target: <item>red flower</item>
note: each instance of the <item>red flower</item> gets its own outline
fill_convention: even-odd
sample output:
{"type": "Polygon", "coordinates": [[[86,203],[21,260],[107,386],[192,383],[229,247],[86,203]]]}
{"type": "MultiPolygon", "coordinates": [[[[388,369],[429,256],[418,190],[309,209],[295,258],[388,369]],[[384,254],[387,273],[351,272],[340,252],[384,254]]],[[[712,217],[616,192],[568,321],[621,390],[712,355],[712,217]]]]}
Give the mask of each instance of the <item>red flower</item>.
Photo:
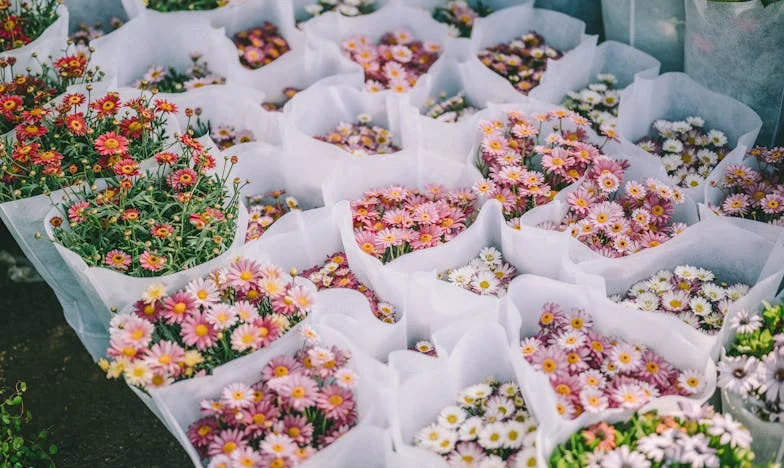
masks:
{"type": "Polygon", "coordinates": [[[87,126],[86,122],[84,118],[84,114],[80,112],[76,114],[71,114],[66,117],[65,124],[68,129],[72,134],[77,136],[81,136],[85,135],[87,130],[87,126]]]}
{"type": "Polygon", "coordinates": [[[119,97],[113,94],[109,94],[91,103],[90,107],[98,112],[98,117],[101,118],[113,115],[117,112],[121,104],[119,97]]]}
{"type": "Polygon", "coordinates": [[[30,122],[22,124],[16,127],[16,136],[18,140],[27,140],[37,138],[46,134],[48,131],[46,127],[37,125],[38,124],[30,122]]]}
{"type": "Polygon", "coordinates": [[[159,239],[163,239],[168,237],[172,235],[174,231],[173,227],[168,224],[155,224],[150,231],[151,235],[159,239]]]}
{"type": "Polygon", "coordinates": [[[192,186],[196,183],[198,176],[196,172],[189,168],[183,168],[185,169],[180,169],[171,174],[168,181],[170,186],[175,190],[180,191],[184,190],[192,186]]]}
{"type": "Polygon", "coordinates": [[[71,93],[65,95],[62,100],[64,107],[69,108],[83,104],[86,100],[86,98],[83,94],[79,93],[71,93]],[[69,106],[64,106],[67,104],[69,106]]]}
{"type": "Polygon", "coordinates": [[[131,117],[123,119],[120,123],[120,133],[125,136],[132,139],[137,139],[141,137],[145,126],[141,122],[137,117],[131,117]]]}
{"type": "Polygon", "coordinates": [[[63,158],[63,156],[61,153],[54,151],[43,151],[34,155],[32,158],[34,164],[52,166],[53,170],[55,167],[59,172],[60,162],[63,158]]]}
{"type": "Polygon", "coordinates": [[[96,139],[94,145],[99,154],[103,156],[120,155],[126,153],[128,149],[128,140],[124,137],[113,132],[107,132],[96,139]]]}
{"type": "Polygon", "coordinates": [[[155,158],[159,165],[164,165],[168,164],[170,165],[176,162],[178,158],[176,154],[169,152],[162,152],[155,155],[155,158]]]}
{"type": "Polygon", "coordinates": [[[114,172],[119,176],[130,177],[139,176],[139,164],[135,161],[129,158],[125,158],[115,164],[113,167],[114,172]]]}
{"type": "Polygon", "coordinates": [[[175,104],[163,99],[157,99],[155,102],[155,107],[157,111],[165,113],[176,113],[178,109],[175,104]]]}
{"type": "Polygon", "coordinates": [[[59,75],[66,77],[77,77],[81,76],[85,73],[87,64],[87,58],[80,55],[72,55],[63,57],[55,61],[54,65],[59,75]]]}
{"type": "Polygon", "coordinates": [[[36,156],[40,144],[34,143],[30,144],[20,145],[15,147],[12,153],[12,158],[16,161],[24,164],[30,162],[30,160],[36,156]]]}
{"type": "Polygon", "coordinates": [[[2,113],[9,114],[13,112],[23,105],[23,101],[21,97],[14,95],[2,95],[0,98],[0,108],[2,108],[2,113]]]}

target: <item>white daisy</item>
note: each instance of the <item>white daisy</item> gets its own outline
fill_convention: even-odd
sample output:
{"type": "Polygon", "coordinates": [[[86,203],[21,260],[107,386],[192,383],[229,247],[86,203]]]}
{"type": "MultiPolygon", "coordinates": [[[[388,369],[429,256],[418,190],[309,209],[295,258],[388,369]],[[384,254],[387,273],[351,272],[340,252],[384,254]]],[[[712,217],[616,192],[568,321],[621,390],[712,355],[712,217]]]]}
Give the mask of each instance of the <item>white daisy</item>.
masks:
{"type": "Polygon", "coordinates": [[[486,247],[479,251],[479,257],[489,266],[493,266],[502,264],[502,254],[496,249],[492,247],[486,247]]]}
{"type": "Polygon", "coordinates": [[[466,413],[460,407],[452,405],[444,408],[440,413],[438,419],[438,423],[443,427],[449,429],[458,429],[466,418],[466,413]]]}
{"type": "Polygon", "coordinates": [[[497,291],[499,284],[495,276],[492,272],[479,272],[471,284],[474,289],[474,291],[482,295],[492,294],[497,291]]]}
{"type": "Polygon", "coordinates": [[[702,317],[706,316],[712,312],[712,307],[711,302],[702,297],[693,297],[689,302],[689,306],[692,312],[696,315],[702,317]]]}

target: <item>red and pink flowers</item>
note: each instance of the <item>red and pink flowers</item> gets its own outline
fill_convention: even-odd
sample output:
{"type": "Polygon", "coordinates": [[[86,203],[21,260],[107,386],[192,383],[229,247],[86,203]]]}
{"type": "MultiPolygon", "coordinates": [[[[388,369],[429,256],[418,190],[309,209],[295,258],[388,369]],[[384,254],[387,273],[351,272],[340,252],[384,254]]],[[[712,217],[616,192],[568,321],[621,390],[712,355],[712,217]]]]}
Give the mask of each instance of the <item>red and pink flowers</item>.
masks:
{"type": "Polygon", "coordinates": [[[325,135],[314,136],[315,139],[332,144],[348,152],[353,156],[360,157],[370,155],[378,155],[394,153],[401,149],[393,143],[391,130],[372,124],[371,116],[366,114],[360,114],[357,122],[351,124],[342,122],[331,132],[325,135]]]}
{"type": "Polygon", "coordinates": [[[564,56],[562,52],[546,44],[545,39],[535,32],[530,32],[507,44],[501,43],[478,52],[478,58],[482,63],[496,73],[503,77],[513,85],[517,91],[527,95],[532,89],[538,86],[547,67],[548,60],[557,60],[564,56]]]}
{"type": "Polygon", "coordinates": [[[745,162],[751,162],[751,165],[735,164],[728,166],[719,185],[725,192],[724,198],[717,209],[721,215],[740,217],[784,227],[784,181],[782,177],[784,173],[784,147],[756,147],[749,151],[745,162]]]}
{"type": "MultiPolygon", "coordinates": [[[[183,289],[168,295],[162,285],[152,285],[134,306],[132,312],[118,314],[111,321],[108,359],[100,363],[109,378],[124,377],[129,384],[144,388],[163,386],[179,380],[210,372],[218,366],[243,355],[268,346],[305,318],[315,305],[315,292],[303,286],[294,284],[292,277],[275,265],[258,263],[249,259],[238,259],[226,268],[216,270],[206,277],[194,280],[183,289]]],[[[107,261],[127,269],[131,259],[120,250],[107,253],[107,261]]]]}
{"type": "Polygon", "coordinates": [[[602,154],[601,149],[588,142],[586,130],[591,122],[575,113],[561,108],[545,114],[524,115],[518,112],[507,112],[507,123],[497,120],[483,121],[479,124],[482,140],[476,165],[486,179],[474,185],[474,192],[483,197],[496,199],[502,204],[505,217],[513,227],[518,227],[520,217],[533,207],[549,203],[559,191],[577,181],[602,154]],[[577,128],[573,131],[565,129],[565,122],[569,122],[577,128]],[[543,134],[543,128],[553,126],[553,131],[547,135],[543,134]]]}
{"type": "Polygon", "coordinates": [[[351,358],[351,353],[335,346],[330,347],[308,344],[293,356],[281,355],[272,358],[261,371],[261,380],[253,385],[235,383],[225,387],[218,398],[201,402],[202,418],[192,423],[187,433],[191,443],[210,466],[219,466],[224,463],[228,466],[288,467],[298,465],[335,441],[358,423],[357,403],[354,391],[358,383],[358,377],[347,365],[351,358]]]}
{"type": "Polygon", "coordinates": [[[521,340],[521,351],[525,359],[538,371],[547,376],[556,394],[558,413],[568,419],[574,419],[583,412],[600,413],[610,408],[637,409],[659,396],[672,395],[688,396],[700,393],[705,388],[705,379],[701,373],[693,370],[680,371],[654,351],[640,344],[628,342],[618,337],[606,337],[594,330],[592,316],[583,309],[574,309],[566,313],[557,303],[548,303],[543,306],[539,322],[539,330],[535,336],[521,340]]]}
{"type": "Polygon", "coordinates": [[[675,205],[685,202],[681,189],[671,187],[655,179],[649,178],[643,183],[632,181],[625,183],[624,194],[620,195],[620,189],[628,162],[603,157],[594,161],[594,165],[585,175],[585,179],[578,188],[567,196],[568,212],[559,226],[544,222],[540,227],[566,231],[595,251],[607,257],[623,257],[659,245],[685,230],[687,226],[683,223],[671,223],[675,205]]]}
{"type": "Polygon", "coordinates": [[[406,92],[414,86],[421,75],[427,72],[430,67],[437,59],[441,51],[441,46],[436,43],[419,41],[415,39],[412,33],[404,29],[400,29],[395,31],[386,33],[381,37],[377,46],[367,36],[353,36],[343,39],[341,47],[344,54],[363,67],[365,75],[365,90],[375,92],[390,89],[398,93],[406,92]]]}
{"type": "Polygon", "coordinates": [[[287,196],[285,190],[276,190],[264,194],[247,197],[247,203],[249,210],[250,219],[246,236],[246,242],[260,238],[263,234],[270,226],[284,215],[291,211],[301,210],[295,197],[287,196]]]}
{"type": "Polygon", "coordinates": [[[314,266],[302,272],[302,276],[313,282],[319,290],[335,288],[342,288],[355,290],[363,294],[367,299],[374,316],[385,323],[395,323],[399,318],[393,305],[381,301],[373,290],[358,280],[349,267],[347,258],[344,252],[338,252],[328,256],[324,264],[314,266]]]}
{"type": "Polygon", "coordinates": [[[449,241],[471,224],[477,213],[476,196],[468,188],[449,192],[442,185],[430,184],[422,191],[398,185],[393,185],[366,192],[362,199],[351,202],[352,217],[355,237],[358,246],[366,253],[374,256],[385,263],[407,253],[436,246],[449,241]]]}
{"type": "Polygon", "coordinates": [[[265,21],[262,26],[239,32],[234,35],[233,41],[237,49],[242,65],[250,69],[258,69],[271,63],[290,50],[290,46],[274,24],[265,21]]]}

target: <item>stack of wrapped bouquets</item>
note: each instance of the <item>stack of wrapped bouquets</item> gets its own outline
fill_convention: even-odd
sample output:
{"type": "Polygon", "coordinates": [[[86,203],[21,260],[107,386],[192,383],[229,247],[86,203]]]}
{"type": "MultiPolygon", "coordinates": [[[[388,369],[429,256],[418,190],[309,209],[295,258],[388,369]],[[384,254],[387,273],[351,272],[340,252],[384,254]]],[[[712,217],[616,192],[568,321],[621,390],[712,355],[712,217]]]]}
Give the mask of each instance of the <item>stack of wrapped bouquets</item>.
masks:
{"type": "MultiPolygon", "coordinates": [[[[122,0],[128,22],[113,18],[115,7],[89,14],[106,27],[68,24],[69,8],[53,0],[0,3],[0,218],[62,304],[66,320],[108,379],[127,385],[175,436],[196,467],[370,466],[557,467],[588,466],[753,466],[782,461],[784,384],[784,311],[780,287],[784,276],[784,147],[757,137],[764,123],[751,108],[679,73],[660,75],[658,60],[632,46],[588,36],[576,9],[525,0],[149,0],[122,0]]],[[[622,7],[601,2],[608,19],[622,7]]]]}

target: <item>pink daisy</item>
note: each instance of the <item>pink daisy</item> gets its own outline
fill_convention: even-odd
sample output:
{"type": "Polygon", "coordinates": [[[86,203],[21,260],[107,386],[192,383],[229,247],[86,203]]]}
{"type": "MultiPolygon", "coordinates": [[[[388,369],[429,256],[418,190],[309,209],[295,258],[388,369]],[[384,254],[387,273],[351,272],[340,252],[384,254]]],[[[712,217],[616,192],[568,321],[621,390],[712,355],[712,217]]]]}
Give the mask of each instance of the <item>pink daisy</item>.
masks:
{"type": "Polygon", "coordinates": [[[246,291],[256,284],[260,276],[259,266],[254,260],[243,258],[231,264],[227,273],[227,280],[230,286],[241,291],[246,291]]]}
{"type": "Polygon", "coordinates": [[[280,379],[275,386],[275,389],[283,399],[284,403],[297,411],[302,411],[316,403],[318,396],[318,385],[309,377],[297,374],[294,374],[280,379]]]}
{"type": "Polygon", "coordinates": [[[128,150],[128,140],[124,137],[113,132],[108,132],[95,139],[94,146],[97,152],[102,156],[109,156],[125,154],[128,150]]]}
{"type": "Polygon", "coordinates": [[[226,455],[230,456],[235,450],[243,448],[247,446],[247,441],[242,431],[238,429],[226,429],[216,435],[208,447],[208,452],[209,456],[226,455]]]}
{"type": "Polygon", "coordinates": [[[121,271],[126,271],[129,267],[131,263],[131,256],[123,251],[115,249],[108,252],[105,257],[104,263],[108,266],[116,270],[121,271]]]}
{"type": "Polygon", "coordinates": [[[141,254],[140,259],[140,263],[142,268],[148,271],[154,272],[158,272],[163,269],[167,262],[167,258],[164,256],[160,256],[155,252],[146,251],[141,254]]]}
{"type": "Polygon", "coordinates": [[[85,221],[85,211],[90,207],[89,203],[85,201],[81,201],[73,204],[69,207],[68,211],[68,215],[70,223],[75,224],[85,221]]]}
{"type": "Polygon", "coordinates": [[[173,376],[179,376],[181,369],[180,365],[185,357],[185,351],[177,344],[170,341],[164,340],[155,344],[149,348],[146,354],[146,360],[153,370],[159,370],[173,376]]]}
{"type": "Polygon", "coordinates": [[[287,415],[274,426],[274,431],[289,436],[296,444],[301,446],[310,444],[313,433],[313,425],[309,422],[307,418],[301,415],[287,415]]]}
{"type": "Polygon", "coordinates": [[[274,378],[278,378],[300,373],[304,371],[304,367],[295,358],[288,356],[282,355],[276,357],[269,361],[262,371],[262,379],[266,381],[272,380],[274,378]]]}
{"type": "Polygon", "coordinates": [[[353,392],[336,385],[329,385],[322,388],[319,394],[317,402],[318,407],[324,411],[327,417],[334,418],[345,422],[351,415],[355,408],[355,404],[353,392]]]}
{"type": "Polygon", "coordinates": [[[198,312],[198,307],[194,298],[190,294],[183,292],[177,292],[163,299],[162,304],[162,315],[168,324],[182,323],[185,318],[194,313],[198,312]]]}

